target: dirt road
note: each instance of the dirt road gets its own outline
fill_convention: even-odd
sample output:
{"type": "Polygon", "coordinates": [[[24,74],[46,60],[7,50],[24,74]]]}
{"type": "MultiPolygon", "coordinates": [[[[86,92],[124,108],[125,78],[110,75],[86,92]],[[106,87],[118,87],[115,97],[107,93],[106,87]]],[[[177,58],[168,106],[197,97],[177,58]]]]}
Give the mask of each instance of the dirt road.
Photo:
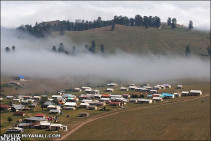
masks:
{"type": "Polygon", "coordinates": [[[57,139],[54,141],[59,140],[65,140],[65,139],[76,131],[78,130],[85,125],[96,120],[110,116],[120,113],[124,112],[137,110],[141,109],[145,109],[154,107],[158,107],[160,106],[174,104],[184,102],[190,101],[202,98],[202,97],[206,97],[210,95],[211,94],[204,94],[204,95],[190,99],[186,100],[172,101],[174,102],[168,101],[164,103],[162,103],[158,105],[153,105],[145,107],[141,107],[133,108],[124,109],[116,111],[107,112],[97,116],[90,118],[89,118],[86,120],[77,124],[70,129],[70,131],[69,131],[65,134],[59,139],[57,139]]]}

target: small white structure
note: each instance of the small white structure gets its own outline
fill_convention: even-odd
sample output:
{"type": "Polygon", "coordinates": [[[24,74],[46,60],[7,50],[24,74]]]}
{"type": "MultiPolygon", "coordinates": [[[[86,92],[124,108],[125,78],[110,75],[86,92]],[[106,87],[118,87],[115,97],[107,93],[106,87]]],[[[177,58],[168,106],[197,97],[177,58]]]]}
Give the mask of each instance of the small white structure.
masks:
{"type": "Polygon", "coordinates": [[[93,89],[94,94],[99,94],[100,90],[95,89],[94,91],[93,89]]]}
{"type": "Polygon", "coordinates": [[[127,102],[127,99],[121,97],[117,98],[119,97],[111,97],[111,101],[114,102],[127,102]]]}
{"type": "Polygon", "coordinates": [[[49,127],[50,130],[53,131],[57,131],[62,130],[67,131],[67,126],[65,126],[61,124],[55,124],[51,123],[51,125],[49,127]]]}
{"type": "Polygon", "coordinates": [[[64,106],[69,107],[77,107],[77,103],[75,102],[66,102],[64,105],[64,106]]]}
{"type": "Polygon", "coordinates": [[[86,89],[91,89],[91,87],[82,87],[81,89],[84,91],[86,89]]]}
{"type": "Polygon", "coordinates": [[[143,88],[150,90],[153,88],[149,86],[143,86],[143,88]]]}
{"type": "Polygon", "coordinates": [[[13,99],[14,96],[7,96],[6,99],[13,99]]]}
{"type": "Polygon", "coordinates": [[[90,99],[90,96],[86,94],[82,94],[79,96],[79,100],[88,99],[90,99]]]}
{"type": "Polygon", "coordinates": [[[40,96],[33,96],[33,99],[38,100],[42,99],[41,98],[40,96]]]}
{"type": "Polygon", "coordinates": [[[132,86],[135,87],[136,87],[135,84],[129,84],[128,87],[132,86]]]}
{"type": "Polygon", "coordinates": [[[125,87],[120,87],[120,91],[128,91],[129,89],[125,87]]]}
{"type": "Polygon", "coordinates": [[[117,86],[117,84],[115,83],[110,83],[106,85],[112,87],[117,86]]]}
{"type": "Polygon", "coordinates": [[[181,94],[177,93],[174,93],[175,97],[175,98],[180,97],[181,97],[181,94]]]}
{"type": "Polygon", "coordinates": [[[166,86],[164,85],[160,85],[161,89],[166,89],[166,86]]]}
{"type": "Polygon", "coordinates": [[[155,101],[162,101],[164,100],[160,97],[153,97],[152,100],[155,101]]]}
{"type": "Polygon", "coordinates": [[[53,100],[54,98],[59,99],[57,98],[62,98],[62,96],[60,95],[52,95],[53,100]]]}
{"type": "Polygon", "coordinates": [[[60,110],[61,108],[61,106],[55,105],[49,105],[46,107],[50,110],[53,110],[51,109],[56,110],[60,110]]]}
{"type": "Polygon", "coordinates": [[[150,99],[137,99],[137,103],[144,104],[142,103],[147,103],[148,104],[152,103],[152,100],[150,99]]]}
{"type": "Polygon", "coordinates": [[[164,84],[162,85],[166,87],[164,88],[171,88],[171,85],[169,84],[164,84]]]}
{"type": "Polygon", "coordinates": [[[183,85],[177,85],[176,89],[182,89],[183,87],[183,85]]]}
{"type": "Polygon", "coordinates": [[[100,99],[102,95],[100,94],[94,94],[94,98],[100,99]]]}
{"type": "Polygon", "coordinates": [[[9,128],[6,133],[9,134],[14,133],[18,134],[16,133],[20,133],[24,132],[24,129],[23,128],[15,127],[11,127],[13,128],[9,128]]]}
{"type": "Polygon", "coordinates": [[[21,99],[17,98],[15,98],[14,97],[13,102],[21,102],[21,99]]]}
{"type": "Polygon", "coordinates": [[[90,93],[94,90],[90,88],[89,89],[85,89],[84,92],[86,93],[90,93]]]}
{"type": "Polygon", "coordinates": [[[98,101],[105,102],[110,102],[111,99],[109,98],[100,98],[100,100],[98,101]]]}
{"type": "Polygon", "coordinates": [[[64,98],[78,98],[74,95],[72,94],[65,94],[61,96],[64,98]]]}
{"type": "Polygon", "coordinates": [[[191,90],[189,94],[191,96],[198,96],[202,95],[202,91],[200,90],[191,90]]]}
{"type": "Polygon", "coordinates": [[[40,121],[40,127],[41,129],[45,129],[50,127],[51,123],[47,121],[40,121]]]}
{"type": "Polygon", "coordinates": [[[155,90],[150,90],[149,93],[151,94],[155,94],[159,91],[155,90]]]}
{"type": "Polygon", "coordinates": [[[85,108],[91,104],[88,103],[80,103],[79,108],[85,108]]]}
{"type": "Polygon", "coordinates": [[[137,99],[130,99],[129,102],[136,103],[137,103],[137,99]]]}
{"type": "Polygon", "coordinates": [[[184,96],[188,96],[189,95],[189,91],[182,91],[182,94],[180,95],[184,96]]]}
{"type": "Polygon", "coordinates": [[[112,95],[111,93],[110,97],[113,98],[122,98],[122,95],[112,95]]]}
{"type": "Polygon", "coordinates": [[[151,88],[147,89],[146,87],[142,87],[137,90],[135,88],[135,91],[146,92],[148,92],[152,89],[151,88]]]}
{"type": "Polygon", "coordinates": [[[155,90],[161,90],[161,86],[159,85],[157,85],[152,88],[155,90]]]}
{"type": "Polygon", "coordinates": [[[52,108],[49,112],[49,113],[54,114],[60,114],[61,112],[61,110],[53,109],[52,108]]]}
{"type": "Polygon", "coordinates": [[[113,92],[115,90],[112,88],[108,88],[107,87],[106,92],[113,92]]]}
{"type": "Polygon", "coordinates": [[[88,97],[92,99],[92,98],[96,98],[93,96],[96,94],[86,94],[88,97]]]}
{"type": "Polygon", "coordinates": [[[74,88],[73,91],[76,92],[81,92],[82,91],[81,88],[74,88]]]}
{"type": "Polygon", "coordinates": [[[138,92],[142,91],[143,88],[139,87],[137,87],[136,86],[135,91],[140,91],[138,92]]]}
{"type": "Polygon", "coordinates": [[[138,87],[134,86],[129,86],[128,89],[130,90],[134,90],[138,87]]]}
{"type": "Polygon", "coordinates": [[[85,103],[93,102],[93,100],[89,99],[84,99],[80,102],[85,103]]]}

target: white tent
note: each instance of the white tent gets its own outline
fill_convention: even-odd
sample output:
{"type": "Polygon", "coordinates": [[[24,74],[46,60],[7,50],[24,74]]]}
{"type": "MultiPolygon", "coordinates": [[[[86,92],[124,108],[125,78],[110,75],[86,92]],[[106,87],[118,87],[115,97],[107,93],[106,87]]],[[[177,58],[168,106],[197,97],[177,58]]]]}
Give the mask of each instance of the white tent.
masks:
{"type": "Polygon", "coordinates": [[[67,106],[74,107],[78,106],[77,105],[77,103],[75,102],[67,102],[63,105],[67,106]]]}

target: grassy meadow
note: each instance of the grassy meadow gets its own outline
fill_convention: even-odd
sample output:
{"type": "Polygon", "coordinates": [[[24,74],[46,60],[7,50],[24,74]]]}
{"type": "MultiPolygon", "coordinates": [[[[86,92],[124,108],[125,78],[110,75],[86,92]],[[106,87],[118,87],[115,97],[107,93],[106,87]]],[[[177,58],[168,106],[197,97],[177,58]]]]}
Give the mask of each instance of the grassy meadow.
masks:
{"type": "MultiPolygon", "coordinates": [[[[82,47],[86,44],[91,45],[90,41],[95,40],[96,44],[96,50],[99,50],[101,44],[104,44],[105,52],[110,53],[115,53],[116,49],[120,49],[128,53],[143,54],[150,53],[164,55],[169,54],[180,55],[184,56],[186,46],[190,44],[191,53],[199,55],[207,55],[207,48],[210,44],[210,34],[205,32],[197,31],[189,31],[184,28],[177,28],[173,30],[169,27],[163,24],[161,29],[153,28],[146,29],[143,27],[132,27],[119,25],[115,25],[115,30],[110,32],[111,26],[100,28],[92,29],[84,31],[65,31],[64,37],[65,36],[72,41],[75,46],[82,46],[82,47]]],[[[54,32],[53,35],[54,37],[60,36],[58,32],[54,32]]],[[[67,50],[71,50],[72,47],[65,46],[67,50]]]]}
{"type": "Polygon", "coordinates": [[[210,95],[209,97],[205,97],[191,101],[180,103],[145,109],[124,112],[105,118],[99,119],[93,122],[89,123],[68,137],[67,140],[210,140],[210,95]]]}

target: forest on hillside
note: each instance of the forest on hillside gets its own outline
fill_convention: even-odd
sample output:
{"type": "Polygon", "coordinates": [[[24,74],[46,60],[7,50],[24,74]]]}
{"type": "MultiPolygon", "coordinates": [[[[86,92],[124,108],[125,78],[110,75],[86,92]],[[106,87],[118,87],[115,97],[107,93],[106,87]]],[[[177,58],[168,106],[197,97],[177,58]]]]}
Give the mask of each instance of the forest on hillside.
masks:
{"type": "MultiPolygon", "coordinates": [[[[51,34],[51,32],[56,31],[60,32],[60,35],[64,35],[65,31],[81,31],[108,26],[111,26],[111,31],[115,29],[115,24],[118,24],[126,26],[141,26],[147,28],[145,29],[153,27],[160,28],[161,24],[161,20],[160,17],[156,16],[152,17],[153,16],[143,16],[143,17],[137,14],[134,18],[129,18],[126,16],[114,16],[114,18],[110,20],[104,20],[103,21],[101,17],[99,17],[95,20],[91,21],[78,19],[73,22],[72,22],[68,20],[58,21],[60,20],[46,22],[36,23],[34,26],[30,25],[22,25],[17,28],[17,29],[31,34],[37,37],[42,37],[47,36],[51,34]]],[[[167,20],[168,26],[169,24],[172,28],[172,29],[176,28],[177,21],[176,18],[172,18],[171,20],[170,16],[167,20]]],[[[189,29],[193,28],[192,22],[191,20],[191,24],[192,28],[189,29]]]]}

